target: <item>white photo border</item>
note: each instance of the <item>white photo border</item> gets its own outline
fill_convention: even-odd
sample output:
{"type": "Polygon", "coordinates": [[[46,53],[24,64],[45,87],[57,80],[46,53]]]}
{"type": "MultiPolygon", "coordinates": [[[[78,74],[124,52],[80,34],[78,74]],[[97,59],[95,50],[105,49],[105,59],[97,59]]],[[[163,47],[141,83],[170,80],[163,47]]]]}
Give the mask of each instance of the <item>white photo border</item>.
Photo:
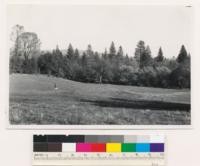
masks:
{"type": "MultiPolygon", "coordinates": [[[[139,1],[129,0],[125,1],[121,0],[116,1],[110,0],[71,0],[32,0],[7,0],[4,4],[7,9],[7,5],[28,4],[38,5],[40,4],[45,5],[49,4],[54,5],[54,4],[73,5],[191,5],[194,9],[194,24],[193,39],[192,37],[194,43],[191,52],[193,56],[191,59],[191,99],[190,97],[191,103],[191,125],[14,125],[10,124],[9,119],[9,60],[9,56],[4,57],[3,59],[7,67],[4,72],[6,81],[4,81],[5,85],[5,107],[6,123],[7,129],[30,130],[34,129],[38,129],[43,130],[43,129],[50,130],[64,130],[68,129],[75,130],[134,130],[146,130],[153,129],[157,130],[184,129],[192,129],[193,127],[194,115],[195,111],[198,111],[198,101],[194,99],[195,89],[196,85],[195,82],[198,83],[196,80],[197,72],[196,76],[194,69],[199,64],[195,60],[197,59],[196,48],[198,44],[199,39],[196,34],[198,30],[197,21],[198,20],[197,13],[198,4],[194,1],[187,1],[185,2],[164,0],[163,2],[157,0],[151,1],[139,1]]],[[[3,34],[4,34],[3,38],[6,44],[4,52],[7,56],[9,50],[7,45],[8,39],[7,33],[6,12],[3,26],[5,25],[3,34]]]]}

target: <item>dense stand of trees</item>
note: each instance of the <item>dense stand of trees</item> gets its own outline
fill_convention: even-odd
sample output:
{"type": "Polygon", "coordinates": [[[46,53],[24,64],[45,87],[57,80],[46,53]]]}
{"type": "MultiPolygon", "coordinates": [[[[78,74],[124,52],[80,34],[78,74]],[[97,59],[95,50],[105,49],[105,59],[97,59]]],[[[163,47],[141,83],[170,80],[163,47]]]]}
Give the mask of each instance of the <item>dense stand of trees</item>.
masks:
{"type": "Polygon", "coordinates": [[[14,47],[11,51],[12,54],[10,58],[10,73],[26,73],[31,74],[35,73],[46,74],[49,76],[53,76],[60,77],[76,81],[92,83],[105,83],[129,85],[171,88],[190,88],[190,54],[188,54],[184,46],[181,47],[180,52],[176,57],[169,59],[165,58],[161,47],[159,48],[157,56],[153,58],[149,45],[146,46],[144,41],[139,41],[136,47],[134,57],[130,57],[124,53],[122,46],[116,47],[113,41],[111,44],[107,52],[107,48],[102,54],[93,50],[91,45],[87,46],[86,50],[82,51],[75,49],[70,43],[65,54],[60,50],[58,46],[51,52],[45,52],[39,51],[40,43],[36,33],[24,32],[24,28],[20,27],[17,27],[17,34],[14,40],[14,47]]]}

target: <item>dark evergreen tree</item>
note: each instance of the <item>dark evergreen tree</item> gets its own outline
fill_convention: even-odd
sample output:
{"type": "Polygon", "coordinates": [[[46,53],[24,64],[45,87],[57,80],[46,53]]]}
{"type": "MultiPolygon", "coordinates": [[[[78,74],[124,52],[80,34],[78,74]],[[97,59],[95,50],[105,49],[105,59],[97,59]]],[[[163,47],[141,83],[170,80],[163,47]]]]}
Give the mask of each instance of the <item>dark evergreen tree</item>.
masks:
{"type": "Polygon", "coordinates": [[[78,49],[75,49],[74,54],[74,58],[79,65],[80,63],[80,54],[78,49]]]}
{"type": "Polygon", "coordinates": [[[141,40],[142,41],[139,41],[135,50],[135,56],[134,57],[139,65],[140,66],[142,66],[141,62],[139,61],[141,61],[141,57],[145,52],[145,42],[141,40]]]}
{"type": "Polygon", "coordinates": [[[75,61],[74,50],[72,44],[70,43],[68,47],[66,56],[63,58],[63,67],[65,75],[66,78],[69,79],[73,79],[74,77],[74,72],[73,65],[75,61]]]}
{"type": "Polygon", "coordinates": [[[111,59],[116,56],[116,50],[114,42],[112,41],[109,51],[109,58],[111,59]]]}
{"type": "Polygon", "coordinates": [[[92,51],[92,46],[89,44],[87,47],[86,54],[89,56],[93,56],[94,54],[93,49],[92,51]]]}
{"type": "Polygon", "coordinates": [[[117,53],[117,57],[123,57],[124,55],[122,46],[120,46],[117,53]]]}
{"type": "Polygon", "coordinates": [[[87,67],[91,69],[92,71],[92,69],[95,64],[95,58],[94,53],[92,49],[92,46],[89,44],[86,51],[87,57],[87,67]]]}
{"type": "Polygon", "coordinates": [[[105,59],[109,58],[108,57],[108,53],[106,47],[105,50],[103,54],[102,53],[102,58],[105,59]]]}
{"type": "Polygon", "coordinates": [[[70,60],[72,60],[74,56],[74,50],[71,44],[72,43],[70,43],[67,50],[67,58],[70,60]]]}
{"type": "Polygon", "coordinates": [[[57,45],[55,50],[53,50],[52,55],[52,65],[53,67],[52,74],[59,77],[64,77],[63,64],[64,66],[63,61],[63,56],[61,51],[60,50],[58,45],[57,45]]]}
{"type": "Polygon", "coordinates": [[[95,70],[96,62],[95,58],[95,54],[92,49],[92,46],[89,44],[86,51],[87,57],[87,81],[90,82],[95,82],[96,73],[95,70]]]}
{"type": "Polygon", "coordinates": [[[14,55],[10,57],[10,64],[9,65],[10,69],[10,73],[22,73],[23,71],[22,67],[23,61],[23,59],[19,56],[14,55]]]}
{"type": "Polygon", "coordinates": [[[119,69],[119,66],[123,64],[123,61],[124,55],[122,46],[119,46],[119,48],[117,54],[115,62],[116,60],[116,64],[118,67],[119,69]]]}
{"type": "Polygon", "coordinates": [[[151,64],[152,60],[150,47],[148,46],[147,46],[144,51],[140,56],[140,63],[139,64],[140,68],[142,68],[146,66],[149,66],[151,64]]]}
{"type": "Polygon", "coordinates": [[[38,67],[40,71],[41,74],[47,74],[49,76],[51,75],[53,70],[54,70],[53,67],[53,60],[52,56],[53,57],[51,53],[47,52],[48,53],[45,53],[41,55],[40,56],[38,59],[38,67]]]}
{"type": "Polygon", "coordinates": [[[178,63],[180,63],[184,62],[187,58],[187,52],[184,45],[182,45],[181,48],[180,52],[176,60],[177,60],[178,63]]]}
{"type": "Polygon", "coordinates": [[[126,54],[124,58],[124,64],[126,65],[130,65],[130,60],[128,54],[126,54]]]}
{"type": "Polygon", "coordinates": [[[157,57],[155,57],[155,61],[158,62],[163,62],[164,58],[162,48],[160,46],[157,57]]]}

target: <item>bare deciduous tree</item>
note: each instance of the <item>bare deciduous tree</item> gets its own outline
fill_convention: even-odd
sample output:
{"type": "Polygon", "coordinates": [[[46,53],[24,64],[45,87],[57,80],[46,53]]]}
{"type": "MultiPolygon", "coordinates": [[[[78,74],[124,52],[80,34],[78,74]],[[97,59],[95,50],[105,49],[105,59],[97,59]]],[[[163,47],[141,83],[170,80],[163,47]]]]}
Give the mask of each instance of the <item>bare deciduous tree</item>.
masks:
{"type": "Polygon", "coordinates": [[[12,48],[13,50],[14,55],[16,56],[20,55],[18,54],[19,52],[18,53],[19,50],[19,37],[24,31],[24,27],[20,25],[16,24],[18,25],[13,26],[12,31],[10,37],[11,41],[15,42],[14,43],[14,47],[12,48]]]}
{"type": "Polygon", "coordinates": [[[18,41],[19,39],[19,47],[21,55],[23,55],[26,62],[30,57],[32,57],[34,55],[38,54],[37,53],[40,49],[40,44],[41,44],[39,39],[38,38],[37,34],[32,32],[25,32],[20,35],[18,41]]]}

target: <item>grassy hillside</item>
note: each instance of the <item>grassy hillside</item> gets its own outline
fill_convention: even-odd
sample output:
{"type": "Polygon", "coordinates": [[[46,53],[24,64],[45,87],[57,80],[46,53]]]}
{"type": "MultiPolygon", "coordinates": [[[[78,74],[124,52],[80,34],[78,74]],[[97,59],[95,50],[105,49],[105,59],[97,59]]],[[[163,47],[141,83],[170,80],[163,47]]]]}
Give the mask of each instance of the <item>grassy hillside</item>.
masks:
{"type": "Polygon", "coordinates": [[[43,75],[12,74],[10,77],[10,122],[13,124],[125,124],[138,124],[142,125],[151,124],[190,124],[190,90],[179,90],[155,88],[139,87],[102,84],[81,83],[63,79],[61,78],[50,77],[43,75]],[[55,90],[54,88],[55,83],[59,89],[55,90]]]}

